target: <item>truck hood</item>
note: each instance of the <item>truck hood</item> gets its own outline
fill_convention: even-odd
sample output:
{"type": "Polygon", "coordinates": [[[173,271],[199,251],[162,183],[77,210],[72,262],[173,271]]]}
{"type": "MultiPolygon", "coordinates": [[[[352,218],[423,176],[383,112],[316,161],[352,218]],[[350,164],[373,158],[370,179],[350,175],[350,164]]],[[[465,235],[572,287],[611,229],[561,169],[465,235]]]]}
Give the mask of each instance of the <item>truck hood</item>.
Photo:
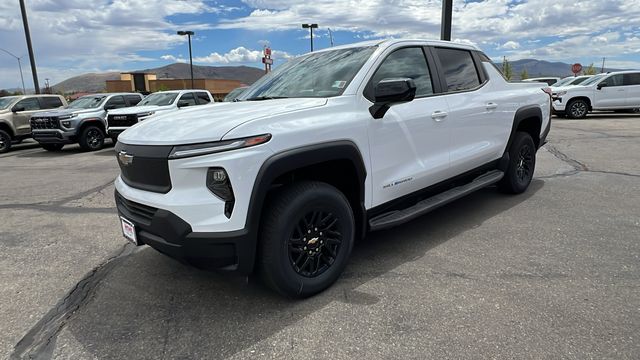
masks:
{"type": "Polygon", "coordinates": [[[323,106],[328,102],[323,98],[292,98],[290,99],[276,99],[272,100],[217,103],[193,107],[155,116],[148,120],[137,124],[120,134],[118,141],[133,145],[174,145],[205,142],[221,140],[224,135],[234,128],[242,124],[255,119],[277,116],[291,112],[323,106]]]}
{"type": "Polygon", "coordinates": [[[93,113],[101,111],[103,109],[99,108],[83,109],[74,109],[70,108],[62,109],[57,109],[39,112],[36,113],[32,116],[37,116],[56,117],[73,114],[81,115],[84,114],[93,113]]]}
{"type": "Polygon", "coordinates": [[[109,115],[114,115],[135,114],[144,113],[152,111],[164,111],[174,109],[176,108],[171,105],[162,106],[154,105],[142,105],[138,106],[115,109],[107,111],[109,115]]]}

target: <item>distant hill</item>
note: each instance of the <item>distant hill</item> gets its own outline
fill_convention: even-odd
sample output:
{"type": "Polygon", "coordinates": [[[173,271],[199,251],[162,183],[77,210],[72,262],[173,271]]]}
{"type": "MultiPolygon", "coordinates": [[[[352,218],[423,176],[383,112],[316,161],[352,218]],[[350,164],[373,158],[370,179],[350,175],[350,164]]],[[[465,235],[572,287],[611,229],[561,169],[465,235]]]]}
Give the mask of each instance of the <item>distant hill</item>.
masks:
{"type": "MultiPolygon", "coordinates": [[[[529,77],[538,77],[547,76],[564,77],[574,75],[571,71],[571,64],[560,62],[550,62],[542,60],[528,59],[521,59],[523,60],[510,61],[513,68],[514,80],[520,79],[520,74],[525,67],[528,73],[529,77]]],[[[601,68],[601,64],[593,64],[599,74],[601,68]]],[[[618,71],[618,69],[605,68],[605,71],[618,71]]],[[[590,65],[588,64],[582,64],[584,69],[590,65]]],[[[495,63],[500,67],[501,63],[495,63]]]]}
{"type": "MultiPolygon", "coordinates": [[[[258,68],[246,66],[222,66],[218,67],[210,66],[202,66],[194,65],[194,78],[238,80],[246,84],[251,84],[264,75],[264,71],[258,68]]],[[[54,91],[62,91],[66,93],[81,92],[97,92],[105,90],[105,82],[108,80],[116,80],[120,79],[120,72],[108,72],[106,73],[92,73],[76,76],[65,80],[57,84],[53,85],[54,91]]],[[[179,63],[175,63],[161,67],[135,71],[155,73],[158,78],[190,78],[190,71],[189,64],[179,63]]]]}

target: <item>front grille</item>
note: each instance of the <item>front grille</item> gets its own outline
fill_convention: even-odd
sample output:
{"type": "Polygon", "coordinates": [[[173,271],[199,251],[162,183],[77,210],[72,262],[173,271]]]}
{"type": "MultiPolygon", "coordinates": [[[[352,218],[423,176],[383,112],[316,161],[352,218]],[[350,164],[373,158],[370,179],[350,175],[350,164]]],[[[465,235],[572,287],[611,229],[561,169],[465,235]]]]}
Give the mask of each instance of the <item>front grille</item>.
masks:
{"type": "Polygon", "coordinates": [[[159,146],[129,145],[118,142],[115,149],[117,160],[121,170],[121,178],[129,186],[143,190],[160,193],[168,193],[171,189],[171,183],[169,171],[168,156],[173,146],[159,146]]]}
{"type": "Polygon", "coordinates": [[[59,120],[55,117],[32,117],[30,120],[30,124],[32,129],[58,129],[60,128],[59,124],[59,120]]]}
{"type": "Polygon", "coordinates": [[[121,213],[130,220],[132,220],[143,224],[149,226],[155,214],[158,209],[153,207],[141,204],[124,198],[123,196],[116,192],[116,204],[121,213]]]}
{"type": "Polygon", "coordinates": [[[128,114],[124,115],[108,115],[108,119],[107,119],[109,127],[128,127],[133,125],[137,123],[138,119],[137,114],[128,114]]]}

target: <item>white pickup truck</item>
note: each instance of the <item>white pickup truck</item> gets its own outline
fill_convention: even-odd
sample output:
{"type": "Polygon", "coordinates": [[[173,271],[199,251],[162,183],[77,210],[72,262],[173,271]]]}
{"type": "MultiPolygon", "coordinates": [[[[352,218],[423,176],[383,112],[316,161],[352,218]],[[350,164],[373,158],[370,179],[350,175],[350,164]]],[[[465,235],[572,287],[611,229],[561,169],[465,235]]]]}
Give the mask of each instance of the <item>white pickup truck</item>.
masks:
{"type": "Polygon", "coordinates": [[[289,297],[306,297],[321,291],[335,282],[346,266],[355,240],[372,231],[398,226],[483,187],[494,185],[508,193],[523,193],[532,181],[538,148],[543,145],[550,128],[551,98],[535,83],[509,83],[477,47],[449,42],[412,40],[389,40],[358,43],[312,52],[285,63],[247,89],[238,101],[210,107],[188,109],[167,115],[159,115],[122,133],[115,148],[121,172],[115,183],[117,208],[125,237],[137,245],[146,244],[167,255],[195,265],[249,273],[257,268],[268,286],[289,297]]]}
{"type": "Polygon", "coordinates": [[[209,91],[205,90],[172,90],[170,91],[162,91],[151,94],[146,97],[134,107],[112,110],[107,115],[107,120],[108,126],[107,131],[109,136],[115,143],[120,133],[139,122],[147,119],[156,114],[172,112],[187,107],[209,104],[215,102],[209,91]]]}

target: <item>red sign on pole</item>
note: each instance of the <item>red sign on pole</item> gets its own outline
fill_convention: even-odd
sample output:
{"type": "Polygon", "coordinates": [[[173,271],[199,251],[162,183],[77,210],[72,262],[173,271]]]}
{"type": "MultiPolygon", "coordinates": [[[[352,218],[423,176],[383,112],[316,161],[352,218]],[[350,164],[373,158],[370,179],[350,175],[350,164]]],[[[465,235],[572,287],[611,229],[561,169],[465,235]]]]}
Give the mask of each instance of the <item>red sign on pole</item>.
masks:
{"type": "Polygon", "coordinates": [[[571,70],[574,74],[577,74],[582,71],[582,65],[578,63],[576,63],[572,65],[571,70]]]}
{"type": "Polygon", "coordinates": [[[264,53],[265,57],[270,57],[271,55],[271,48],[267,47],[264,49],[264,53]]]}

